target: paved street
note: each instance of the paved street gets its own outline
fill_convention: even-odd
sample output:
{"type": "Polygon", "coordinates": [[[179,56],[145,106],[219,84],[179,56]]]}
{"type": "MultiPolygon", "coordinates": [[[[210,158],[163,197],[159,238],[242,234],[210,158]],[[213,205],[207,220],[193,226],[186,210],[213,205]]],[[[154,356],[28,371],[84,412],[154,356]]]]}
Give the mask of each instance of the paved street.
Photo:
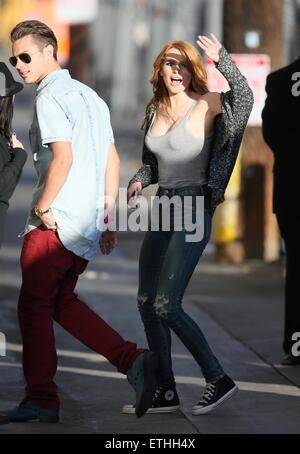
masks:
{"type": "MultiPolygon", "coordinates": [[[[133,402],[134,394],[124,376],[120,374],[103,358],[90,351],[58,326],[56,328],[59,368],[56,379],[62,401],[61,424],[11,424],[0,426],[0,433],[49,433],[162,434],[264,434],[299,434],[300,400],[300,367],[286,367],[279,365],[282,357],[281,344],[283,324],[283,272],[281,263],[267,264],[257,261],[248,261],[241,265],[218,265],[212,262],[211,245],[198,266],[187,291],[184,304],[187,310],[200,325],[225,369],[237,382],[240,392],[223,406],[209,415],[195,417],[191,415],[191,407],[197,400],[202,392],[204,383],[199,368],[174,334],[173,339],[173,357],[175,374],[182,406],[178,413],[171,415],[147,415],[141,419],[120,414],[122,404],[133,402]]],[[[87,271],[79,282],[77,291],[100,315],[126,338],[145,346],[146,340],[136,307],[137,275],[137,259],[142,235],[123,232],[119,238],[119,247],[108,257],[100,256],[90,264],[87,271]]],[[[6,356],[0,356],[0,410],[15,406],[23,397],[23,381],[21,367],[21,346],[16,317],[16,304],[20,282],[19,259],[21,240],[16,237],[22,230],[33,185],[33,171],[30,158],[13,199],[7,220],[5,243],[0,253],[0,332],[5,333],[7,345],[6,356]]],[[[116,140],[122,159],[122,184],[126,186],[129,176],[137,169],[141,135],[119,125],[116,129],[116,140]]],[[[25,131],[30,118],[30,112],[23,109],[17,114],[16,125],[26,141],[25,131]]]]}

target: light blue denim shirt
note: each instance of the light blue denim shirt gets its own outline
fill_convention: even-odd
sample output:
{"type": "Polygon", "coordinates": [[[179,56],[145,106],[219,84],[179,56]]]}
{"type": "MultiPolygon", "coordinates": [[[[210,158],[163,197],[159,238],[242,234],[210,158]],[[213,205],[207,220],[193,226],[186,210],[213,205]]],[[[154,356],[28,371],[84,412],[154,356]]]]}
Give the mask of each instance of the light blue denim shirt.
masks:
{"type": "Polygon", "coordinates": [[[108,107],[105,103],[92,89],[72,78],[67,70],[59,70],[51,73],[42,80],[38,87],[37,92],[33,122],[30,131],[30,139],[33,155],[34,164],[38,177],[25,230],[25,234],[42,223],[34,213],[34,209],[39,199],[43,189],[48,169],[53,157],[49,144],[55,142],[66,141],[72,143],[73,162],[66,181],[51,205],[52,211],[58,226],[58,234],[63,244],[67,249],[88,260],[95,258],[99,248],[98,244],[103,223],[104,205],[104,186],[105,172],[109,146],[114,140],[108,107]]]}

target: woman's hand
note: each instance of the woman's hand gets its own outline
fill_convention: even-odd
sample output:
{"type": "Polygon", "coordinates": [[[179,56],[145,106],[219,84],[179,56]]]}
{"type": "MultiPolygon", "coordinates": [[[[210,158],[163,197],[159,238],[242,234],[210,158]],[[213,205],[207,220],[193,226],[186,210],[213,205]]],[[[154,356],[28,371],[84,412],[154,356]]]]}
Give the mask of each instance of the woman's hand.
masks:
{"type": "Polygon", "coordinates": [[[20,148],[24,149],[24,147],[22,143],[18,140],[15,133],[13,133],[11,137],[11,144],[12,148],[20,148]]]}
{"type": "Polygon", "coordinates": [[[136,191],[140,196],[142,193],[142,183],[138,181],[129,186],[127,190],[127,201],[128,203],[130,199],[136,191]]]}
{"type": "Polygon", "coordinates": [[[222,47],[222,45],[218,40],[213,33],[209,34],[211,35],[212,39],[209,38],[205,36],[199,35],[197,41],[197,43],[201,49],[205,52],[206,56],[212,60],[216,63],[218,63],[219,59],[220,51],[222,47]]]}

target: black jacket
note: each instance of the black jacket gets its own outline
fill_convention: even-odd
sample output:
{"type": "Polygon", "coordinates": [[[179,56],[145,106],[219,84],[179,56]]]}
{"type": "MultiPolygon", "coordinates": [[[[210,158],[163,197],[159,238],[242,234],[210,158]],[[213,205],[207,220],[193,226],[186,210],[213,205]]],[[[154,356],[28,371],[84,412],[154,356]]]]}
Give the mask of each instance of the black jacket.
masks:
{"type": "Polygon", "coordinates": [[[7,144],[5,137],[0,133],[0,246],[2,242],[5,215],[9,205],[9,201],[14,191],[21,174],[22,170],[27,158],[27,153],[23,149],[19,148],[14,148],[15,152],[12,159],[7,144]]]}
{"type": "MultiPolygon", "coordinates": [[[[221,105],[222,113],[217,116],[215,126],[210,163],[208,173],[208,186],[210,194],[210,206],[213,209],[224,200],[224,194],[236,160],[245,128],[253,106],[253,94],[248,84],[246,79],[240,72],[231,59],[225,48],[222,47],[219,61],[216,65],[217,69],[222,73],[228,82],[230,90],[225,93],[221,93],[221,105]]],[[[130,181],[129,185],[136,181],[140,181],[143,188],[150,184],[157,183],[158,179],[158,170],[156,158],[150,150],[148,150],[144,142],[143,154],[142,159],[143,165],[130,181]]],[[[145,135],[153,119],[154,110],[150,108],[147,117],[147,122],[145,130],[145,135]]]]}
{"type": "MultiPolygon", "coordinates": [[[[264,139],[274,153],[274,187],[273,208],[275,212],[291,208],[295,209],[295,203],[299,205],[300,199],[299,180],[300,158],[300,97],[293,94],[292,88],[297,81],[291,79],[294,73],[300,73],[300,58],[290,64],[272,73],[268,76],[266,86],[267,97],[262,114],[262,118],[263,122],[262,127],[264,139]]],[[[298,92],[300,91],[299,82],[298,84],[298,92]]]]}

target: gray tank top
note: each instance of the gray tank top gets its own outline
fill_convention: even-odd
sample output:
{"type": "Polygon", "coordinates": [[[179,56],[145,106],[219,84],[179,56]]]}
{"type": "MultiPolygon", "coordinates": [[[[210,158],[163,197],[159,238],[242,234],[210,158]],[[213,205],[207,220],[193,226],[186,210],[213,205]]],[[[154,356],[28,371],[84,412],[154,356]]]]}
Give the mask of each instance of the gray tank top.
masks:
{"type": "Polygon", "coordinates": [[[203,185],[207,183],[207,170],[209,162],[212,139],[213,135],[206,138],[197,138],[188,131],[186,124],[196,103],[195,102],[184,117],[178,123],[175,127],[163,135],[159,136],[153,136],[150,131],[155,117],[155,114],[145,138],[146,147],[156,156],[158,164],[158,172],[159,176],[158,181],[159,186],[167,188],[177,188],[194,185],[203,185]]]}

